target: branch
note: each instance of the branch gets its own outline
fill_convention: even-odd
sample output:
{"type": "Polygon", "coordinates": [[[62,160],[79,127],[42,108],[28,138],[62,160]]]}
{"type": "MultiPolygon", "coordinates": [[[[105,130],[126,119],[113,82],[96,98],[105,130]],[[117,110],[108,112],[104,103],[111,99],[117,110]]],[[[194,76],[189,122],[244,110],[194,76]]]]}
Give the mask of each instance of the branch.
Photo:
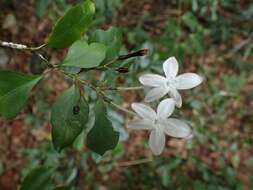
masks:
{"type": "Polygon", "coordinates": [[[83,80],[79,78],[78,79],[78,75],[74,74],[67,73],[61,70],[60,70],[63,74],[75,80],[78,80],[80,83],[89,87],[96,92],[97,96],[101,97],[104,101],[110,104],[114,107],[130,115],[135,116],[137,115],[133,112],[119,105],[118,105],[112,101],[109,97],[106,96],[104,92],[103,92],[98,88],[96,86],[85,80],[83,80]]]}
{"type": "Polygon", "coordinates": [[[3,41],[0,40],[0,45],[1,47],[5,47],[13,49],[28,51],[33,52],[37,51],[41,49],[45,46],[47,45],[45,44],[43,44],[37,47],[28,47],[27,45],[19,44],[11,42],[7,42],[3,41]]]}
{"type": "Polygon", "coordinates": [[[122,167],[126,167],[136,165],[142,164],[146,163],[151,162],[153,161],[153,157],[148,157],[146,158],[137,160],[129,161],[124,162],[116,163],[117,166],[122,167]]]}
{"type": "Polygon", "coordinates": [[[253,32],[251,32],[248,37],[247,39],[243,40],[238,44],[232,48],[233,49],[224,55],[219,57],[218,58],[219,61],[224,61],[224,59],[229,59],[233,57],[233,55],[234,55],[243,48],[249,44],[251,45],[252,44],[253,36],[253,32]]]}
{"type": "Polygon", "coordinates": [[[42,61],[44,63],[50,68],[54,68],[55,66],[49,63],[49,62],[42,54],[37,51],[41,50],[44,46],[45,48],[46,44],[43,44],[37,47],[28,47],[27,45],[19,44],[11,42],[7,42],[3,41],[0,40],[0,47],[4,47],[18,50],[25,51],[30,51],[28,52],[33,53],[37,55],[42,61]]]}

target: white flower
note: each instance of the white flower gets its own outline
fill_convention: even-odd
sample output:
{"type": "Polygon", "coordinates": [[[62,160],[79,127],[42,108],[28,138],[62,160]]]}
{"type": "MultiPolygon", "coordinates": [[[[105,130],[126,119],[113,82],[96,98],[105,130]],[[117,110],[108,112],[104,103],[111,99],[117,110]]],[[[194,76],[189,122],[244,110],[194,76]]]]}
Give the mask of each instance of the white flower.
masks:
{"type": "Polygon", "coordinates": [[[166,77],[160,75],[154,74],[145,74],[141,76],[140,76],[139,80],[143,85],[151,87],[155,87],[149,91],[146,96],[145,99],[146,102],[151,102],[159,99],[166,95],[167,93],[175,100],[177,107],[181,107],[182,105],[182,100],[181,96],[177,90],[181,90],[188,89],[198,86],[203,80],[202,77],[194,73],[185,73],[178,76],[176,76],[178,72],[178,63],[175,57],[169,57],[163,64],[163,69],[166,77]]]}
{"type": "Polygon", "coordinates": [[[165,134],[173,137],[182,138],[190,138],[192,135],[192,131],[190,127],[185,123],[177,119],[173,118],[168,118],[173,112],[175,107],[175,103],[173,99],[169,98],[164,100],[159,103],[157,110],[157,114],[153,109],[148,106],[144,104],[138,103],[132,103],[132,109],[139,115],[141,119],[139,119],[132,121],[128,124],[128,128],[134,129],[138,129],[151,130],[149,141],[149,145],[152,151],[155,155],[159,155],[163,151],[165,144],[165,134]]]}

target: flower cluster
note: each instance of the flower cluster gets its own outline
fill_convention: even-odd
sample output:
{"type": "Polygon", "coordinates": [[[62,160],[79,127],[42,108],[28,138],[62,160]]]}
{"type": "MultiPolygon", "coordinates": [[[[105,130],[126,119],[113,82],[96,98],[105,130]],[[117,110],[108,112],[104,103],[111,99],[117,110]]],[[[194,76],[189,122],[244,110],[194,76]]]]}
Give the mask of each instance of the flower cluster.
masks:
{"type": "Polygon", "coordinates": [[[136,112],[139,117],[138,119],[132,121],[128,124],[128,128],[135,129],[142,129],[151,131],[149,139],[149,145],[152,151],[156,155],[161,154],[165,146],[165,134],[174,137],[179,138],[183,138],[187,139],[192,137],[192,132],[191,127],[184,122],[174,118],[169,118],[172,114],[175,108],[175,106],[179,108],[182,106],[182,100],[181,96],[178,91],[179,90],[189,89],[197,86],[203,81],[202,77],[194,73],[185,73],[177,76],[178,70],[178,63],[175,57],[169,57],[163,64],[163,69],[166,77],[160,75],[154,74],[145,74],[140,76],[139,80],[144,86],[153,87],[146,95],[144,101],[147,102],[152,102],[161,98],[168,94],[170,97],[163,100],[159,103],[156,112],[150,107],[144,104],[140,103],[132,103],[132,109],[136,112]]]}

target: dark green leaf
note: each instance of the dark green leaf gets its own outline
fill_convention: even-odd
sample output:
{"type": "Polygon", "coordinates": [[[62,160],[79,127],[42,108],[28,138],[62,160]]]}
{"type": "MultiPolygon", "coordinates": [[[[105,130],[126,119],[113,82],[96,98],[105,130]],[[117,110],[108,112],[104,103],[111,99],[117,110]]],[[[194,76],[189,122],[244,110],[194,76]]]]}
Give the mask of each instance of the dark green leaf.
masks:
{"type": "Polygon", "coordinates": [[[92,18],[95,12],[95,8],[94,4],[89,0],[87,0],[83,3],[75,6],[68,10],[65,14],[56,24],[54,28],[49,37],[48,44],[49,47],[54,48],[65,48],[71,45],[75,41],[80,39],[82,34],[83,34],[90,24],[92,20],[92,18]]]}
{"type": "Polygon", "coordinates": [[[73,86],[62,94],[57,100],[53,106],[52,111],[51,117],[52,131],[52,136],[53,142],[55,149],[59,151],[64,148],[72,144],[73,142],[82,131],[85,127],[86,122],[87,123],[88,119],[89,107],[84,97],[80,95],[79,90],[73,86]],[[79,109],[77,113],[75,109],[78,105],[79,109]]]}
{"type": "Polygon", "coordinates": [[[104,44],[107,46],[106,57],[106,61],[111,60],[119,55],[122,43],[122,34],[120,30],[114,27],[112,27],[105,31],[100,29],[95,31],[91,37],[89,41],[92,42],[99,42],[104,44]]]}
{"type": "Polygon", "coordinates": [[[115,148],[119,140],[119,133],[117,132],[113,129],[111,121],[107,118],[107,111],[103,101],[99,100],[96,104],[94,109],[95,113],[95,123],[93,127],[90,131],[87,136],[87,144],[88,148],[97,153],[101,155],[103,155],[107,150],[111,150],[115,148]]]}
{"type": "Polygon", "coordinates": [[[20,190],[45,190],[52,189],[51,185],[51,181],[50,179],[52,175],[53,171],[53,169],[48,167],[38,167],[40,168],[36,168],[31,171],[28,174],[25,178],[21,185],[21,186],[20,190]]]}
{"type": "Polygon", "coordinates": [[[62,65],[63,66],[72,66],[82,68],[89,68],[98,66],[105,58],[106,48],[106,46],[102,44],[98,43],[93,43],[89,45],[83,40],[78,40],[80,41],[76,41],[70,48],[65,60],[64,61],[62,65]]]}
{"type": "Polygon", "coordinates": [[[42,77],[34,76],[27,75],[20,73],[9,71],[0,70],[0,112],[5,118],[10,119],[14,118],[24,106],[28,98],[29,94],[32,89],[42,77]]]}
{"type": "Polygon", "coordinates": [[[36,6],[35,4],[36,8],[36,15],[39,17],[43,17],[46,11],[47,7],[49,3],[49,0],[36,0],[36,6]]]}

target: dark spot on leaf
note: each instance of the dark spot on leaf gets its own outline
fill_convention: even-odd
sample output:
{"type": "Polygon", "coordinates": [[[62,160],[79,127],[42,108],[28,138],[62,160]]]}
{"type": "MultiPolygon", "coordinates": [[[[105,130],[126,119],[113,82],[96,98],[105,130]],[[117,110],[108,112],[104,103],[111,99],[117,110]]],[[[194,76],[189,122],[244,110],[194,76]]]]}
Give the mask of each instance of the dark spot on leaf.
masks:
{"type": "Polygon", "coordinates": [[[80,110],[80,106],[78,105],[77,105],[73,107],[73,114],[77,115],[78,113],[79,115],[80,110]]]}

